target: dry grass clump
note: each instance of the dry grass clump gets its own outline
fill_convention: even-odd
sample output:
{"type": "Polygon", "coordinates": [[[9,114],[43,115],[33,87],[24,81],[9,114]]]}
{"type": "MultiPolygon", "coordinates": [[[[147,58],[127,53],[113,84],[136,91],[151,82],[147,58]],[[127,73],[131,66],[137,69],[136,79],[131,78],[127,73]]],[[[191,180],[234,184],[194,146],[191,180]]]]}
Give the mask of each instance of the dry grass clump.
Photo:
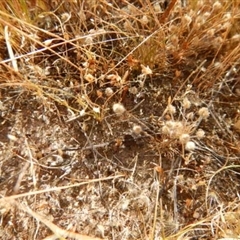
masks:
{"type": "Polygon", "coordinates": [[[106,0],[76,1],[30,1],[1,1],[0,6],[0,227],[0,239],[168,239],[240,239],[239,219],[240,97],[239,59],[240,55],[240,24],[240,4],[236,1],[213,0],[190,1],[153,1],[149,0],[123,1],[106,0]]]}

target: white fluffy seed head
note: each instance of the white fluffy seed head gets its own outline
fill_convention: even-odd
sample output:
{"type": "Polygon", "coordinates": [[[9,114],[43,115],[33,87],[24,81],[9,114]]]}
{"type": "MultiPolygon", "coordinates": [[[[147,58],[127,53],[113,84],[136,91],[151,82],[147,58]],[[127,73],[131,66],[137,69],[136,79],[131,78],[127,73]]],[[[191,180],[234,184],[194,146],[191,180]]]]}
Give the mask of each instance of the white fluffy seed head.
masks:
{"type": "Polygon", "coordinates": [[[196,132],[196,136],[199,140],[200,139],[204,138],[205,134],[205,133],[206,132],[201,129],[200,129],[196,132]]]}
{"type": "Polygon", "coordinates": [[[162,133],[166,135],[168,135],[172,138],[179,138],[179,136],[183,133],[184,129],[184,127],[183,123],[179,121],[175,121],[169,120],[170,121],[166,121],[162,128],[162,133]]]}
{"type": "Polygon", "coordinates": [[[218,10],[222,8],[222,4],[218,1],[216,1],[213,5],[213,10],[218,10]]]}
{"type": "Polygon", "coordinates": [[[229,12],[228,12],[224,14],[223,19],[223,20],[230,21],[232,17],[231,13],[229,12]]]}
{"type": "Polygon", "coordinates": [[[177,121],[176,120],[175,125],[173,129],[173,133],[174,132],[176,133],[174,134],[178,136],[184,132],[186,132],[185,125],[184,127],[183,122],[179,121],[177,121]]]}
{"type": "Polygon", "coordinates": [[[183,144],[187,144],[185,143],[189,142],[190,138],[190,135],[188,134],[182,134],[179,136],[179,141],[183,144]]]}
{"type": "Polygon", "coordinates": [[[195,143],[191,141],[188,141],[185,145],[185,150],[190,151],[194,151],[196,147],[195,143]]]}
{"type": "Polygon", "coordinates": [[[149,21],[146,15],[144,15],[140,20],[143,25],[147,25],[149,22],[149,21]]]}
{"type": "Polygon", "coordinates": [[[112,88],[108,87],[105,89],[105,94],[108,98],[109,97],[113,94],[113,92],[112,88]]]}
{"type": "Polygon", "coordinates": [[[157,2],[155,3],[154,3],[153,7],[155,12],[157,12],[157,13],[162,11],[161,8],[160,4],[157,2]]]}
{"type": "Polygon", "coordinates": [[[201,108],[200,108],[198,112],[199,116],[203,118],[203,119],[207,119],[209,116],[209,112],[208,108],[204,107],[203,107],[201,108]]]}
{"type": "Polygon", "coordinates": [[[162,134],[167,135],[171,134],[170,133],[170,130],[168,126],[164,125],[162,128],[162,134]]]}
{"type": "Polygon", "coordinates": [[[123,114],[126,110],[124,106],[120,103],[114,103],[112,108],[115,114],[119,116],[123,114]]]}
{"type": "Polygon", "coordinates": [[[139,135],[142,131],[142,127],[139,125],[134,125],[133,128],[133,132],[137,135],[139,135]]]}
{"type": "Polygon", "coordinates": [[[177,122],[170,120],[165,123],[165,124],[168,128],[169,126],[169,129],[174,129],[176,127],[177,123],[177,122]]]}

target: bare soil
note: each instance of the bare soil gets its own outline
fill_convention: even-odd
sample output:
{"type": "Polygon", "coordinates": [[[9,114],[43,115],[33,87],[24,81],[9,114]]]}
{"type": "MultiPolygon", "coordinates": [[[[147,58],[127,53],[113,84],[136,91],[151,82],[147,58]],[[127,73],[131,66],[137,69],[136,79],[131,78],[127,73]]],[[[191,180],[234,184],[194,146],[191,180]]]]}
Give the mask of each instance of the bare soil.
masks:
{"type": "MultiPolygon", "coordinates": [[[[217,72],[222,70],[214,68],[213,63],[217,51],[209,44],[197,50],[196,57],[189,52],[181,59],[168,53],[164,56],[168,66],[151,65],[152,74],[142,74],[141,58],[132,65],[129,58],[123,61],[120,67],[111,72],[114,76],[101,78],[100,72],[106,65],[117,64],[119,55],[102,63],[101,57],[92,64],[98,69],[93,71],[98,81],[86,81],[83,76],[84,72],[83,61],[76,61],[76,50],[64,45],[68,60],[79,66],[80,72],[65,62],[56,67],[56,56],[50,56],[45,52],[48,60],[44,62],[44,55],[37,56],[35,64],[42,69],[51,68],[47,75],[38,74],[22,63],[20,72],[25,74],[27,80],[41,86],[41,91],[21,84],[16,74],[10,72],[3,64],[0,71],[5,72],[0,89],[0,196],[7,200],[0,204],[0,239],[58,239],[48,227],[19,206],[26,206],[60,228],[69,231],[103,239],[218,239],[228,236],[239,237],[240,231],[238,224],[240,217],[239,207],[240,173],[240,80],[239,76],[240,64],[236,62],[219,76],[217,72]],[[194,149],[187,149],[184,143],[179,140],[180,135],[186,133],[195,145],[194,149]],[[86,108],[86,115],[76,100],[75,96],[85,96],[91,106],[86,108]],[[127,110],[118,116],[112,109],[113,103],[121,103],[127,110]],[[179,123],[178,128],[166,133],[163,127],[169,127],[173,123],[179,123]],[[207,109],[210,116],[201,118],[199,111],[202,107],[207,109]],[[13,204],[6,199],[11,196],[18,196],[13,204]],[[106,96],[106,88],[110,88],[114,91],[111,96],[106,96]],[[120,84],[116,79],[117,72],[124,82],[120,84]],[[184,102],[187,98],[192,104],[186,108],[184,102]],[[67,186],[70,188],[56,190],[51,188],[67,186]],[[205,136],[199,136],[198,130],[204,130],[205,136]],[[71,186],[82,182],[86,183],[75,187],[71,186]],[[169,111],[169,107],[174,107],[174,112],[169,111]],[[89,180],[100,179],[94,183],[89,180]],[[20,196],[26,192],[30,195],[20,196]]],[[[101,48],[106,57],[110,47],[102,45],[101,48]]],[[[123,40],[118,40],[115,47],[116,52],[120,52],[119,47],[123,40]]],[[[53,49],[61,54],[63,46],[53,49]]],[[[66,235],[64,239],[74,239],[66,235]]]]}

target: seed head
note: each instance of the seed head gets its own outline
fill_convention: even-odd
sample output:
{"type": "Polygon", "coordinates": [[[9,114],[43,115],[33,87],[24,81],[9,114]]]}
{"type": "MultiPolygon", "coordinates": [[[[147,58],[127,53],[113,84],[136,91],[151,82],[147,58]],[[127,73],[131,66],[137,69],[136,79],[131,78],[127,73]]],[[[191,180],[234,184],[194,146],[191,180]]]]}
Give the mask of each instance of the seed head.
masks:
{"type": "Polygon", "coordinates": [[[17,137],[11,134],[8,134],[7,136],[9,140],[14,141],[14,142],[17,141],[17,137]]]}
{"type": "Polygon", "coordinates": [[[222,4],[218,1],[216,1],[213,5],[213,10],[218,10],[222,8],[222,4]]]}
{"type": "Polygon", "coordinates": [[[185,146],[185,149],[188,151],[194,151],[196,147],[195,143],[191,141],[188,141],[185,146]]]}
{"type": "Polygon", "coordinates": [[[232,17],[231,13],[229,12],[228,12],[224,14],[223,19],[227,21],[230,21],[232,17]]]}
{"type": "Polygon", "coordinates": [[[203,107],[201,108],[200,108],[198,112],[199,116],[203,118],[203,119],[207,119],[209,116],[209,112],[208,108],[204,107],[203,107]]]}
{"type": "Polygon", "coordinates": [[[113,92],[112,88],[108,87],[105,89],[105,94],[108,98],[109,97],[113,94],[113,92]]]}
{"type": "Polygon", "coordinates": [[[114,112],[115,114],[116,112],[116,115],[120,116],[121,115],[126,111],[125,107],[120,103],[114,103],[113,106],[113,108],[112,108],[114,112]]]}
{"type": "Polygon", "coordinates": [[[179,141],[183,144],[187,144],[185,143],[189,142],[190,138],[189,134],[183,134],[179,136],[179,141]]]}
{"type": "Polygon", "coordinates": [[[142,131],[142,127],[139,125],[134,125],[133,128],[133,132],[137,135],[139,135],[142,131]]]}
{"type": "Polygon", "coordinates": [[[177,46],[179,42],[179,40],[178,36],[174,35],[172,35],[170,39],[171,39],[171,43],[175,46],[177,46]]]}
{"type": "Polygon", "coordinates": [[[166,135],[168,135],[172,138],[180,138],[178,137],[182,134],[184,126],[183,126],[182,122],[178,121],[174,121],[170,120],[168,121],[166,121],[162,128],[162,133],[166,135]]]}
{"type": "Polygon", "coordinates": [[[164,125],[162,128],[162,133],[165,135],[170,135],[170,130],[168,126],[164,125]]]}
{"type": "Polygon", "coordinates": [[[200,129],[196,132],[196,136],[199,140],[200,139],[204,138],[205,134],[205,133],[206,132],[201,129],[200,129]]]}

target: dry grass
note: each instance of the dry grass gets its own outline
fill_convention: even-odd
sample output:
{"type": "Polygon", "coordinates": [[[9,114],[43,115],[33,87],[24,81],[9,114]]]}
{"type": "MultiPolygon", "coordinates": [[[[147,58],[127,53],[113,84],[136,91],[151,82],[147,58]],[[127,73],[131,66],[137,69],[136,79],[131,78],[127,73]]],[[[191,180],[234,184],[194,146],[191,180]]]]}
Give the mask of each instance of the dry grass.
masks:
{"type": "Polygon", "coordinates": [[[116,1],[112,0],[70,1],[21,0],[15,1],[1,1],[0,6],[0,193],[0,238],[5,240],[16,239],[139,239],[149,240],[166,239],[240,239],[239,181],[240,137],[240,61],[240,4],[236,0],[166,1],[116,1]]]}

